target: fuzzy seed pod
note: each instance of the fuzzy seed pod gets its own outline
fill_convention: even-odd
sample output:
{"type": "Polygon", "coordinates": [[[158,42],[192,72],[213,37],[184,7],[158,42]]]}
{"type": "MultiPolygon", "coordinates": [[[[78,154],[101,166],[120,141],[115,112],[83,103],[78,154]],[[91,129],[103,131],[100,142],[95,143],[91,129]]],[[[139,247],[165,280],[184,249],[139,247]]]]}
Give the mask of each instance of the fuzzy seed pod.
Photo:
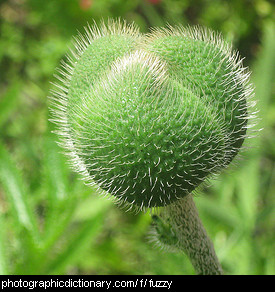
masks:
{"type": "Polygon", "coordinates": [[[80,172],[88,183],[97,185],[103,190],[115,197],[117,202],[142,209],[165,206],[192,192],[203,182],[229,165],[240,149],[246,136],[248,125],[250,104],[248,100],[252,93],[249,77],[237,53],[215,33],[199,27],[191,28],[171,27],[153,30],[148,35],[141,34],[135,26],[119,22],[111,21],[106,25],[87,27],[84,35],[79,34],[75,39],[74,48],[61,65],[58,76],[59,80],[52,93],[52,120],[57,124],[61,145],[67,150],[76,171],[80,172]]]}

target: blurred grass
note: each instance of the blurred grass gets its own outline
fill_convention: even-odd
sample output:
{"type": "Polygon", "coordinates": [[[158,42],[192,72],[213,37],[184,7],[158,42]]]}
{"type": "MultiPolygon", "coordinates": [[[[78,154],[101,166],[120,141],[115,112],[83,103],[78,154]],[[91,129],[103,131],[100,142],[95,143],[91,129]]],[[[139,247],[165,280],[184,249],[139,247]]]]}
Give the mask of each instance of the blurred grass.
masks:
{"type": "Polygon", "coordinates": [[[0,7],[0,221],[1,227],[0,232],[0,274],[193,274],[193,268],[185,255],[161,252],[150,245],[147,237],[150,224],[150,214],[135,215],[119,209],[108,200],[97,195],[95,189],[85,186],[69,168],[66,159],[55,142],[56,138],[51,132],[53,126],[48,123],[47,97],[55,68],[67,51],[72,35],[86,23],[112,17],[121,17],[137,23],[144,32],[151,26],[160,26],[168,22],[172,24],[202,24],[219,31],[239,49],[242,56],[246,56],[245,63],[252,68],[252,80],[255,86],[255,98],[258,102],[260,121],[257,127],[263,129],[256,138],[248,141],[247,146],[253,148],[244,152],[242,161],[223,174],[195,198],[201,216],[207,230],[214,242],[218,255],[227,274],[275,274],[275,200],[275,170],[274,166],[275,148],[275,83],[275,43],[274,4],[270,1],[261,0],[253,1],[190,1],[168,0],[157,1],[143,0],[124,1],[120,0],[53,1],[31,0],[10,0],[1,2],[0,7]]]}

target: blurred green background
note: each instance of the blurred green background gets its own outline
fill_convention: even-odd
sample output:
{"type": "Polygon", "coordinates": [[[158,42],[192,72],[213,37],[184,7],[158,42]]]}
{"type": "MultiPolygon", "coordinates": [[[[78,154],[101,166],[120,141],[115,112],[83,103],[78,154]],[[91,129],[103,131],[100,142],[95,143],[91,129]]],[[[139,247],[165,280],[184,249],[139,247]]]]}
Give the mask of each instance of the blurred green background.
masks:
{"type": "Polygon", "coordinates": [[[197,195],[195,200],[204,224],[215,245],[216,251],[226,274],[275,274],[275,170],[274,166],[275,150],[275,11],[274,2],[265,0],[233,0],[229,1],[213,0],[59,0],[2,0],[0,6],[0,222],[0,274],[194,274],[193,268],[185,254],[167,253],[155,248],[148,241],[148,232],[150,228],[150,215],[126,213],[106,199],[96,195],[96,191],[88,187],[70,170],[64,157],[55,142],[56,137],[51,133],[52,126],[48,121],[49,116],[47,99],[56,67],[67,51],[73,35],[78,31],[83,32],[83,25],[112,17],[119,17],[136,22],[143,32],[147,32],[151,26],[162,26],[167,23],[188,25],[201,24],[220,32],[239,50],[245,65],[250,67],[261,120],[256,128],[264,128],[255,139],[248,141],[247,146],[252,147],[244,152],[242,161],[224,173],[207,188],[197,195]]]}

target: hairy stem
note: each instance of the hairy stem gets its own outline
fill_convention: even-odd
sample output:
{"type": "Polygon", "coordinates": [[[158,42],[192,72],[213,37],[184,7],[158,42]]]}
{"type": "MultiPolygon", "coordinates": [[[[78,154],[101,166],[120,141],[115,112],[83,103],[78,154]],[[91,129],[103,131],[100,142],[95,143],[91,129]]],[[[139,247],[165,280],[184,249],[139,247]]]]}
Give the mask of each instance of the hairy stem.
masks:
{"type": "Polygon", "coordinates": [[[184,251],[190,259],[191,262],[194,267],[197,274],[206,275],[219,275],[223,274],[221,266],[216,255],[212,241],[209,238],[205,230],[199,217],[198,212],[191,193],[177,202],[165,207],[165,216],[173,230],[178,240],[176,245],[179,249],[184,251]]]}

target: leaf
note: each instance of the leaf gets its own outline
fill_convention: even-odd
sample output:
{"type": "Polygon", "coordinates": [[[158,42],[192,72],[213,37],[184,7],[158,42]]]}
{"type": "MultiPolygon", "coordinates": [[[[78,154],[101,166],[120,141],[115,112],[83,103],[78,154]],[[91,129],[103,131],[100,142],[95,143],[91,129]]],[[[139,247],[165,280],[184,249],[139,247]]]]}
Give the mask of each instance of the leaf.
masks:
{"type": "Polygon", "coordinates": [[[44,169],[44,173],[46,180],[46,185],[48,192],[50,202],[55,205],[67,199],[69,186],[68,183],[68,174],[67,167],[65,163],[64,155],[60,154],[61,149],[58,146],[54,141],[51,136],[46,136],[44,144],[44,157],[43,161],[44,169]]]}
{"type": "Polygon", "coordinates": [[[68,168],[65,162],[65,157],[60,153],[60,149],[48,133],[44,139],[43,158],[43,182],[42,187],[46,194],[46,209],[44,221],[44,226],[43,243],[42,250],[47,251],[62,234],[67,227],[70,221],[75,208],[77,205],[75,200],[76,198],[75,194],[71,194],[68,168]],[[57,220],[59,224],[56,224],[57,220]]]}
{"type": "Polygon", "coordinates": [[[20,88],[20,84],[21,85],[19,81],[13,81],[12,85],[8,88],[4,95],[3,94],[0,100],[0,127],[4,124],[10,115],[10,114],[18,104],[17,99],[20,88]]]}
{"type": "Polygon", "coordinates": [[[199,210],[203,212],[205,217],[206,216],[214,221],[212,222],[218,222],[222,224],[231,228],[235,228],[238,224],[239,223],[237,214],[236,214],[235,210],[231,205],[230,208],[226,205],[221,204],[217,204],[216,200],[208,197],[204,197],[202,196],[196,200],[196,204],[199,210]]]}
{"type": "Polygon", "coordinates": [[[58,256],[57,256],[49,266],[48,271],[49,274],[61,274],[65,272],[67,266],[73,263],[76,258],[81,255],[81,250],[94,239],[97,234],[101,229],[102,224],[104,216],[101,212],[97,216],[85,222],[82,227],[66,246],[64,251],[58,256]]]}
{"type": "Polygon", "coordinates": [[[275,26],[272,22],[266,24],[264,28],[263,39],[263,45],[253,69],[254,73],[252,76],[255,86],[255,94],[258,101],[259,113],[262,118],[261,123],[261,127],[264,127],[266,119],[264,119],[268,110],[273,107],[268,106],[271,104],[272,92],[274,89],[275,65],[275,26]]]}
{"type": "Polygon", "coordinates": [[[34,215],[31,211],[30,206],[27,199],[26,188],[24,185],[22,178],[19,172],[11,158],[10,155],[0,141],[0,182],[2,182],[5,191],[6,197],[10,204],[14,215],[14,218],[17,222],[17,227],[25,230],[31,234],[34,240],[37,240],[39,236],[37,225],[34,215]]]}
{"type": "MultiPolygon", "coordinates": [[[[7,269],[6,257],[5,240],[5,228],[1,227],[0,230],[0,275],[6,275],[8,274],[7,269]]],[[[0,226],[4,226],[3,223],[2,213],[1,215],[0,213],[0,226]]]]}

